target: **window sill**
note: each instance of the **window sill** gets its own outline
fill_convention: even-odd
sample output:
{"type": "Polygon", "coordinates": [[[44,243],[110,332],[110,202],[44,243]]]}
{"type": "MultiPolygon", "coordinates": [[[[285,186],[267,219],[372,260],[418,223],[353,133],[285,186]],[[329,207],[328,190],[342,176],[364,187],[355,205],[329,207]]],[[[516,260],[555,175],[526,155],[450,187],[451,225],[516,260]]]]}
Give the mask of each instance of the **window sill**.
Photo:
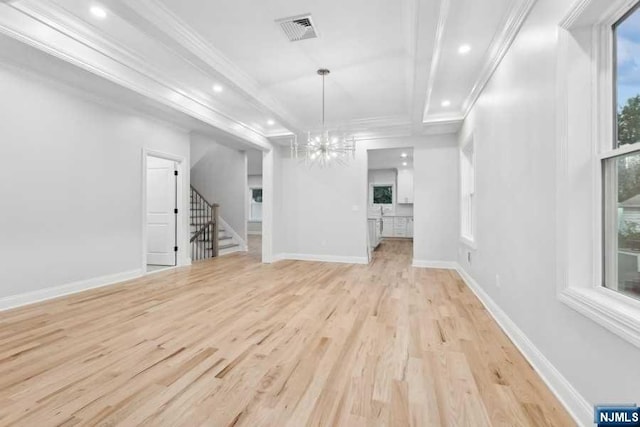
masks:
{"type": "Polygon", "coordinates": [[[461,243],[468,247],[469,249],[476,250],[477,248],[476,242],[474,240],[464,236],[461,236],[459,240],[460,240],[460,244],[461,243]]]}
{"type": "Polygon", "coordinates": [[[616,293],[607,289],[568,287],[557,296],[562,302],[636,346],[640,348],[640,302],[616,293]]]}

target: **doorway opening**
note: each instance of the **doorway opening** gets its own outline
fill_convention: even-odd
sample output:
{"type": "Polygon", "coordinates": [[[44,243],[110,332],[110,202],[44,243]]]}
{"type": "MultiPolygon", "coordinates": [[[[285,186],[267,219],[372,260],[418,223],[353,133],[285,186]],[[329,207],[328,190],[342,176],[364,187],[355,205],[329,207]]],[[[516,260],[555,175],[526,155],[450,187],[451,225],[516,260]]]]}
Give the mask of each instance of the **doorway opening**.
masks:
{"type": "Polygon", "coordinates": [[[263,152],[256,150],[247,150],[247,240],[247,244],[249,255],[254,256],[258,259],[262,258],[263,205],[263,152]]]}
{"type": "Polygon", "coordinates": [[[384,253],[388,256],[389,254],[406,255],[407,262],[411,262],[412,256],[414,220],[413,213],[414,194],[413,175],[413,147],[405,148],[381,149],[368,150],[367,209],[367,233],[369,261],[373,261],[376,257],[376,250],[382,246],[386,246],[384,253]]]}
{"type": "Polygon", "coordinates": [[[146,154],[146,210],[145,214],[146,228],[146,272],[153,272],[177,266],[178,244],[178,166],[176,161],[148,154],[146,154]]]}

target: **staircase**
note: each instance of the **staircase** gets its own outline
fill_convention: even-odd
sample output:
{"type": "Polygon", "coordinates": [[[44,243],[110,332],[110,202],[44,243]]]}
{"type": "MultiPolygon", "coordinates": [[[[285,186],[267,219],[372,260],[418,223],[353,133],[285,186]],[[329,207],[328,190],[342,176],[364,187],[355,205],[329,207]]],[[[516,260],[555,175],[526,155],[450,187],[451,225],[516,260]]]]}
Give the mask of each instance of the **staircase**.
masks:
{"type": "Polygon", "coordinates": [[[198,261],[234,252],[240,250],[240,245],[224,227],[218,213],[219,209],[219,205],[210,203],[191,185],[190,213],[191,249],[191,257],[192,261],[198,261]]]}

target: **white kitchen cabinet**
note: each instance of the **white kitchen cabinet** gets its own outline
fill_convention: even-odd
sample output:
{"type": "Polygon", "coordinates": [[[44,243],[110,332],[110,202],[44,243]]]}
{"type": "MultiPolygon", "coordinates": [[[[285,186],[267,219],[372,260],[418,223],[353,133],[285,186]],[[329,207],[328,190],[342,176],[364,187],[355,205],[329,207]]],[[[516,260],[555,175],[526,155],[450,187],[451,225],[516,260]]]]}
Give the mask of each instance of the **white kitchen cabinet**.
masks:
{"type": "Polygon", "coordinates": [[[407,237],[407,218],[405,217],[395,217],[394,220],[394,237],[407,237]]]}
{"type": "Polygon", "coordinates": [[[414,182],[414,174],[413,169],[407,169],[399,169],[397,177],[397,185],[396,194],[397,192],[396,200],[398,204],[413,204],[414,182]]]}
{"type": "Polygon", "coordinates": [[[413,237],[413,217],[401,216],[396,217],[392,216],[387,217],[383,217],[382,222],[382,230],[381,237],[386,237],[409,238],[413,237]]]}
{"type": "Polygon", "coordinates": [[[382,219],[383,226],[382,231],[382,237],[394,237],[394,218],[392,217],[386,217],[382,219]]]}
{"type": "Polygon", "coordinates": [[[381,235],[382,219],[369,219],[369,240],[371,249],[375,249],[380,243],[381,239],[381,235]]]}

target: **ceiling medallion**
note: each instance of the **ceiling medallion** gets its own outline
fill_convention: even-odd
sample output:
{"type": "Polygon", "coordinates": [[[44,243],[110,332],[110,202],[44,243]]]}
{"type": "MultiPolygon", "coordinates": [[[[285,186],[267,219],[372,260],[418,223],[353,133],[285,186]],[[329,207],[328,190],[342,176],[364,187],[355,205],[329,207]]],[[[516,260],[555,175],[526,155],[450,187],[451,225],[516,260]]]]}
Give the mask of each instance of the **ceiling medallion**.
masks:
{"type": "Polygon", "coordinates": [[[315,135],[308,131],[307,143],[298,143],[296,136],[291,144],[292,157],[305,159],[305,163],[310,165],[317,164],[323,167],[334,163],[341,164],[347,164],[349,160],[355,158],[355,154],[356,142],[353,136],[331,134],[325,127],[325,77],[331,72],[327,69],[320,69],[316,72],[322,77],[322,130],[320,134],[315,135]]]}

